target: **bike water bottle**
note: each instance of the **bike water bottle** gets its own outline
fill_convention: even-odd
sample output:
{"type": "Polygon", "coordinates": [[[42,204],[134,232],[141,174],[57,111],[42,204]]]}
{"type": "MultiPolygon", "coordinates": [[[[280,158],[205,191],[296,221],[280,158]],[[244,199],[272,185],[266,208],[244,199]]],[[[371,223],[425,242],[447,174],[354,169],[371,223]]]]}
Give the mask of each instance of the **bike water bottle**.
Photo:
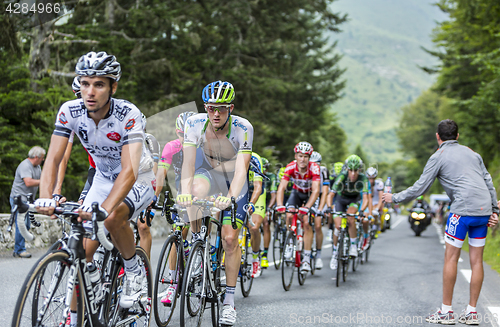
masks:
{"type": "Polygon", "coordinates": [[[183,241],[184,247],[184,253],[186,258],[188,257],[190,250],[190,245],[188,241],[186,240],[183,241]]]}
{"type": "Polygon", "coordinates": [[[216,269],[216,259],[217,261],[216,254],[216,249],[212,244],[210,247],[210,251],[212,263],[212,268],[214,272],[216,269]]]}
{"type": "Polygon", "coordinates": [[[392,193],[392,186],[391,177],[388,177],[385,183],[384,188],[384,193],[392,193]]]}
{"type": "Polygon", "coordinates": [[[101,286],[100,273],[99,271],[93,262],[89,262],[88,264],[87,262],[87,269],[88,269],[93,290],[94,290],[96,299],[98,300],[100,299],[102,295],[102,291],[103,291],[101,286]]]}

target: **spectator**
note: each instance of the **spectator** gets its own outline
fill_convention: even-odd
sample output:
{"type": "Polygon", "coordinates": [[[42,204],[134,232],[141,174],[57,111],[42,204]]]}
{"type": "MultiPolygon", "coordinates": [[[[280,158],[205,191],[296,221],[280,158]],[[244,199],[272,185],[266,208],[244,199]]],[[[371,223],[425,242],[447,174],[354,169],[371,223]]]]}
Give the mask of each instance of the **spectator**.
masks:
{"type": "Polygon", "coordinates": [[[458,125],[453,121],[447,118],[438,124],[436,136],[439,147],[437,151],[430,157],[419,180],[411,187],[394,195],[387,193],[383,194],[384,201],[398,203],[414,199],[429,190],[435,178],[441,183],[451,201],[450,212],[445,230],[445,238],[446,244],[443,273],[443,300],[441,308],[426,319],[429,323],[456,324],[456,319],[452,307],[453,292],[457,275],[457,266],[463,242],[468,233],[469,253],[472,275],[470,285],[470,293],[469,304],[459,316],[459,322],[466,324],[479,324],[480,315],[476,311],[477,302],[483,281],[484,274],[483,267],[483,253],[488,227],[494,227],[498,222],[498,208],[496,191],[493,185],[491,176],[486,169],[481,156],[470,149],[458,143],[458,125]]]}
{"type": "MultiPolygon", "coordinates": [[[[29,157],[20,163],[16,170],[15,177],[10,195],[10,203],[12,208],[14,205],[14,197],[20,195],[23,201],[27,201],[27,195],[31,193],[31,194],[35,195],[38,189],[41,175],[41,169],[40,165],[44,159],[46,153],[44,149],[38,146],[32,147],[29,152],[29,157]]],[[[25,244],[25,240],[19,231],[16,217],[15,245],[13,255],[15,257],[26,258],[30,258],[31,254],[26,251],[25,244]]],[[[29,228],[29,221],[27,222],[27,228],[29,228]]]]}

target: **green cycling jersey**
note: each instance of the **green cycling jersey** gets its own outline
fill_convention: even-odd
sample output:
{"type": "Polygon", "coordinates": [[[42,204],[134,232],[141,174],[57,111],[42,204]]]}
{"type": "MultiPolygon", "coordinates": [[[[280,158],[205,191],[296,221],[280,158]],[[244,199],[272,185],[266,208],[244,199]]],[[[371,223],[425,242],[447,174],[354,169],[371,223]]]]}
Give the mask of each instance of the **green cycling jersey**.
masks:
{"type": "Polygon", "coordinates": [[[353,182],[350,181],[348,177],[348,171],[342,171],[339,175],[335,180],[331,189],[334,192],[338,194],[343,197],[356,197],[364,193],[370,193],[370,184],[368,178],[363,173],[359,173],[357,180],[353,182]]]}
{"type": "Polygon", "coordinates": [[[276,174],[268,172],[265,172],[265,174],[269,179],[264,181],[264,188],[266,191],[266,193],[273,193],[277,191],[277,187],[278,187],[277,183],[277,179],[276,174]]]}

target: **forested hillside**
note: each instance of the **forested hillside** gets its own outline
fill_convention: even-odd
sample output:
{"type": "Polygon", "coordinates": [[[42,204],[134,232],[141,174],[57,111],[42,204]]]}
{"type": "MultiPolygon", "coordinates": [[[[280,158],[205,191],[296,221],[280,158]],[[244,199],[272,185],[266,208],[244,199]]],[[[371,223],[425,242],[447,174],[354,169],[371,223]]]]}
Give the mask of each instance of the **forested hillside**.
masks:
{"type": "Polygon", "coordinates": [[[436,6],[432,5],[436,0],[340,0],[332,5],[333,11],[346,12],[350,15],[348,21],[340,27],[343,31],[338,37],[338,50],[344,56],[339,66],[348,68],[343,76],[346,80],[345,96],[332,106],[332,111],[338,113],[340,123],[348,135],[349,147],[352,151],[359,143],[372,162],[392,161],[402,157],[395,130],[399,123],[400,108],[416,99],[422,92],[430,87],[435,79],[421,70],[418,66],[429,66],[437,63],[437,59],[424,51],[420,47],[433,48],[431,36],[432,29],[436,27],[436,21],[442,21],[448,16],[436,6]]]}
{"type": "MultiPolygon", "coordinates": [[[[332,42],[325,35],[335,39],[346,18],[346,12],[332,13],[333,0],[309,0],[287,1],[285,6],[281,1],[256,1],[238,0],[222,1],[91,0],[67,2],[59,12],[15,14],[7,11],[8,2],[1,3],[0,33],[0,210],[8,211],[8,198],[16,167],[27,155],[29,148],[35,145],[48,147],[57,110],[63,102],[74,98],[70,88],[77,59],[89,51],[105,51],[116,56],[122,67],[123,74],[115,96],[133,102],[148,116],[194,100],[201,110],[201,90],[208,83],[218,79],[231,81],[236,89],[235,114],[248,118],[255,128],[254,149],[273,160],[287,162],[293,158],[293,147],[297,141],[307,140],[324,153],[325,162],[341,161],[346,155],[345,135],[329,108],[338,100],[344,86],[339,60],[332,42]]],[[[75,200],[83,186],[88,165],[83,148],[75,144],[62,193],[75,200]]],[[[46,5],[51,1],[39,0],[46,5]]]]}

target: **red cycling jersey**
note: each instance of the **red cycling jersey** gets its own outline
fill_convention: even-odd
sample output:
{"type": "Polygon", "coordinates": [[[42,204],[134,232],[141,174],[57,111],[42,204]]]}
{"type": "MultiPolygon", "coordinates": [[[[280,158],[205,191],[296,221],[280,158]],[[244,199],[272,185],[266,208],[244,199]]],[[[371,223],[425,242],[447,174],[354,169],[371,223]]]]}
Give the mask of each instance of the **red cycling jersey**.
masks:
{"type": "Polygon", "coordinates": [[[299,192],[304,193],[310,193],[312,190],[312,181],[321,181],[320,171],[320,167],[317,163],[309,162],[307,171],[303,176],[299,173],[296,161],[293,161],[286,166],[283,178],[287,181],[291,179],[294,184],[293,188],[299,192]]]}

